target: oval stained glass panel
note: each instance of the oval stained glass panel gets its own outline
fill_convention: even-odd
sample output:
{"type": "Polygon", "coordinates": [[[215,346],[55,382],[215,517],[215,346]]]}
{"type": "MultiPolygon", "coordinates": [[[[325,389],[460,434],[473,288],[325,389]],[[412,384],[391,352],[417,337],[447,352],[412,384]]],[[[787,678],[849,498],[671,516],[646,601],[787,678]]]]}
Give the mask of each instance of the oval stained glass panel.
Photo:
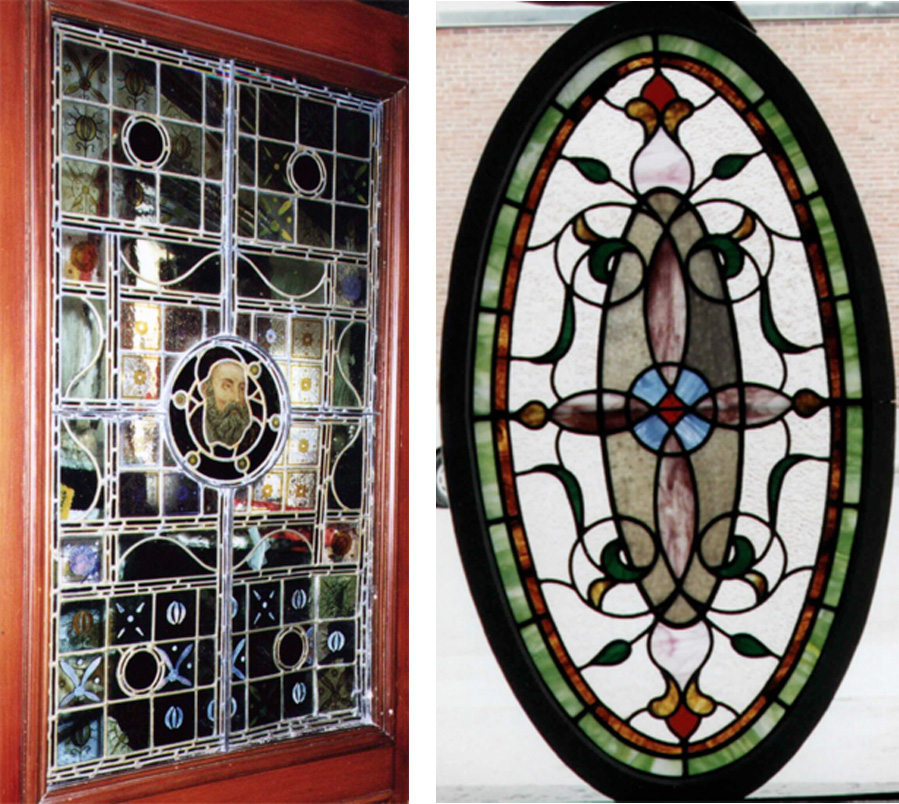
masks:
{"type": "Polygon", "coordinates": [[[893,374],[885,307],[874,252],[855,193],[832,139],[799,83],[747,27],[703,4],[644,4],[604,10],[567,33],[528,75],[495,129],[473,183],[457,241],[444,338],[442,398],[448,490],[468,580],[495,652],[524,708],[558,754],[590,783],[617,797],[702,797],[728,784],[729,795],[744,795],[777,772],[820,719],[844,672],[864,624],[885,532],[892,472],[893,374]]]}

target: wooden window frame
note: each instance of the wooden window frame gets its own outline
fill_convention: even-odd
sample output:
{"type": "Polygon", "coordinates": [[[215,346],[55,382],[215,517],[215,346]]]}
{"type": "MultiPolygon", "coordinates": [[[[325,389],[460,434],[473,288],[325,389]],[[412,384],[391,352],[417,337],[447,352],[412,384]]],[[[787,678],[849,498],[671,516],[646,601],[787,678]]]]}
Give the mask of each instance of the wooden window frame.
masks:
{"type": "Polygon", "coordinates": [[[0,357],[0,407],[6,420],[0,426],[0,634],[0,801],[240,801],[375,802],[408,800],[408,319],[408,37],[406,20],[352,1],[260,0],[225,13],[219,0],[2,0],[0,8],[0,220],[4,233],[0,317],[4,329],[0,357]],[[371,726],[196,759],[47,791],[48,639],[50,595],[48,552],[50,528],[50,383],[49,368],[51,185],[51,19],[59,15],[296,74],[383,100],[379,329],[374,526],[373,699],[371,726]]]}

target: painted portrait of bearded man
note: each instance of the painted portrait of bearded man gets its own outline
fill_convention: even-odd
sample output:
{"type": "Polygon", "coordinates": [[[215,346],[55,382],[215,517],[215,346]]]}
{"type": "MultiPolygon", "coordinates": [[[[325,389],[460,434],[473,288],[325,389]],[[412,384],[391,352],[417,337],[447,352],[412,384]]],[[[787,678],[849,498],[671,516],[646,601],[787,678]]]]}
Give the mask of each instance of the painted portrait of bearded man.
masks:
{"type": "Polygon", "coordinates": [[[246,397],[247,380],[244,366],[235,360],[220,360],[212,366],[202,388],[204,396],[204,435],[209,446],[219,443],[227,447],[234,447],[238,445],[251,424],[250,410],[246,397]]]}

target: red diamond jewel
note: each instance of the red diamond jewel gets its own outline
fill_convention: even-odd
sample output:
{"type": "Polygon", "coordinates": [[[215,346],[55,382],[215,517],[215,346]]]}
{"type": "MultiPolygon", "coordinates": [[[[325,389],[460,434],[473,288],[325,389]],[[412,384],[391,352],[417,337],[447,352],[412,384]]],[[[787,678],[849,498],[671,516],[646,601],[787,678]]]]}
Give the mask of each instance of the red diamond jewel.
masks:
{"type": "Polygon", "coordinates": [[[670,730],[676,735],[682,739],[687,739],[696,729],[700,721],[700,717],[693,713],[682,703],[681,703],[675,712],[667,718],[667,724],[670,730]]]}
{"type": "Polygon", "coordinates": [[[685,410],[683,402],[670,390],[657,406],[658,413],[669,425],[673,426],[683,417],[685,410]]]}

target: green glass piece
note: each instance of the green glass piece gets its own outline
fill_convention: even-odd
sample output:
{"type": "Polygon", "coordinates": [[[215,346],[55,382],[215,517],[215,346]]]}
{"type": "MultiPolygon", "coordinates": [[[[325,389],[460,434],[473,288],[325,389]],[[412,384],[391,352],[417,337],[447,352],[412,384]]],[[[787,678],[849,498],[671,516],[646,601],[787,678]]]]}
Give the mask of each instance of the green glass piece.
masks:
{"type": "Polygon", "coordinates": [[[492,371],[494,347],[496,320],[496,315],[492,313],[480,313],[478,320],[478,328],[473,377],[473,407],[475,415],[486,415],[490,413],[492,400],[492,371]]]}
{"type": "Polygon", "coordinates": [[[621,62],[638,55],[652,51],[653,45],[651,36],[640,36],[616,44],[601,53],[590,61],[569,79],[557,95],[555,101],[564,108],[568,108],[574,104],[588,88],[598,78],[610,68],[621,62]]]}
{"type": "Polygon", "coordinates": [[[532,134],[525,146],[516,166],[508,186],[506,195],[509,200],[519,203],[523,201],[535,169],[538,165],[547,144],[550,140],[563,116],[557,109],[551,107],[545,111],[541,118],[537,123],[532,134]]]}
{"type": "Polygon", "coordinates": [[[853,508],[845,507],[842,512],[838,541],[834,554],[833,563],[824,600],[826,605],[836,607],[839,603],[851,555],[858,518],[858,511],[853,508]]]}
{"type": "Polygon", "coordinates": [[[725,766],[737,760],[746,754],[762,741],[778,723],[786,711],[783,707],[776,703],[772,703],[747,732],[737,739],[718,751],[704,756],[692,758],[687,761],[687,771],[689,775],[697,775],[713,771],[725,766]]]}
{"type": "Polygon", "coordinates": [[[532,362],[539,364],[555,364],[566,355],[574,339],[576,322],[575,321],[574,296],[570,286],[567,290],[563,310],[563,317],[556,342],[550,350],[540,357],[532,358],[532,362]]]}
{"type": "Polygon", "coordinates": [[[794,168],[805,193],[810,195],[818,190],[818,185],[805,157],[788,124],[772,101],[768,100],[759,106],[759,111],[764,118],[783,147],[794,168]]]}
{"type": "Polygon", "coordinates": [[[777,325],[772,309],[770,292],[766,277],[760,284],[760,310],[762,327],[765,337],[774,348],[783,353],[796,354],[806,352],[809,348],[794,343],[784,336],[777,325]]]}
{"type": "Polygon", "coordinates": [[[717,179],[726,180],[736,176],[754,156],[750,154],[730,154],[721,157],[717,160],[712,170],[712,176],[717,179]]]}
{"type": "Polygon", "coordinates": [[[736,634],[731,637],[731,644],[735,651],[740,654],[752,658],[770,656],[774,655],[762,642],[750,634],[744,633],[736,634]]]}
{"type": "Polygon", "coordinates": [[[837,310],[842,344],[843,360],[843,371],[845,394],[849,399],[857,399],[861,397],[862,391],[862,382],[858,343],[852,302],[848,299],[837,301],[837,310]]]}
{"type": "Polygon", "coordinates": [[[732,560],[719,569],[718,573],[721,577],[730,578],[740,577],[755,561],[755,551],[751,541],[744,536],[737,535],[734,540],[733,544],[734,550],[734,556],[732,560]]]}
{"type": "Polygon", "coordinates": [[[812,456],[801,454],[786,455],[776,463],[769,476],[767,494],[768,500],[769,520],[776,527],[780,493],[786,475],[792,467],[803,461],[813,459],[812,456]]]}
{"type": "Polygon", "coordinates": [[[474,423],[474,434],[477,451],[481,493],[484,505],[485,514],[488,519],[500,519],[503,515],[503,508],[501,500],[496,466],[493,448],[492,422],[483,421],[474,423]]]}
{"type": "Polygon", "coordinates": [[[499,305],[499,292],[505,267],[512,236],[518,213],[514,207],[504,204],[501,209],[494,229],[482,283],[481,298],[481,307],[496,309],[499,305]]]}
{"type": "Polygon", "coordinates": [[[781,692],[779,698],[785,704],[790,705],[795,701],[799,693],[803,689],[819,659],[833,621],[833,612],[823,609],[818,613],[809,639],[804,648],[798,663],[781,692]]]}
{"type": "Polygon", "coordinates": [[[860,499],[862,476],[863,442],[863,412],[861,408],[854,406],[849,406],[846,412],[846,467],[843,500],[848,503],[858,503],[860,499]]]}
{"type": "Polygon", "coordinates": [[[619,639],[612,641],[605,645],[591,661],[590,664],[599,665],[617,665],[627,660],[631,654],[631,647],[630,643],[624,640],[619,639]]]}
{"type": "Polygon", "coordinates": [[[750,102],[755,102],[762,98],[764,93],[761,87],[740,67],[728,57],[716,50],[697,41],[680,36],[663,34],[659,36],[659,50],[684,55],[705,63],[714,68],[730,79],[733,84],[741,90],[750,102]]]}
{"type": "Polygon", "coordinates": [[[608,182],[611,178],[611,171],[605,163],[599,160],[591,158],[573,158],[569,160],[585,178],[594,183],[600,184],[608,182]]]}
{"type": "Polygon", "coordinates": [[[348,617],[355,614],[356,606],[356,599],[357,579],[355,575],[333,575],[319,578],[319,593],[318,597],[319,617],[329,619],[339,617],[348,617]]]}
{"type": "Polygon", "coordinates": [[[521,635],[534,664],[547,686],[559,703],[571,718],[575,717],[583,711],[583,706],[561,674],[547,648],[544,638],[536,625],[532,624],[521,628],[521,635]]]}
{"type": "Polygon", "coordinates": [[[640,579],[645,573],[623,563],[620,556],[623,546],[621,539],[615,539],[606,544],[601,553],[600,564],[604,573],[613,579],[624,582],[632,582],[640,579]]]}
{"type": "Polygon", "coordinates": [[[577,477],[574,473],[562,466],[553,464],[542,464],[530,471],[537,473],[545,473],[554,477],[562,483],[577,524],[578,532],[582,532],[584,525],[584,503],[583,494],[577,477]]]}
{"type": "Polygon", "coordinates": [[[601,239],[591,250],[589,256],[589,268],[591,276],[597,281],[603,283],[608,283],[612,275],[611,265],[617,256],[626,251],[633,251],[633,245],[624,239],[617,238],[601,239]]]}
{"type": "Polygon", "coordinates": [[[677,777],[683,775],[683,764],[681,760],[652,756],[624,743],[616,737],[597,720],[593,715],[588,713],[578,721],[578,725],[591,740],[610,756],[630,767],[660,776],[677,777]]]}
{"type": "Polygon", "coordinates": [[[506,595],[514,618],[517,623],[521,623],[531,619],[532,613],[522,586],[514,553],[505,524],[496,524],[489,529],[494,553],[506,595]]]}

